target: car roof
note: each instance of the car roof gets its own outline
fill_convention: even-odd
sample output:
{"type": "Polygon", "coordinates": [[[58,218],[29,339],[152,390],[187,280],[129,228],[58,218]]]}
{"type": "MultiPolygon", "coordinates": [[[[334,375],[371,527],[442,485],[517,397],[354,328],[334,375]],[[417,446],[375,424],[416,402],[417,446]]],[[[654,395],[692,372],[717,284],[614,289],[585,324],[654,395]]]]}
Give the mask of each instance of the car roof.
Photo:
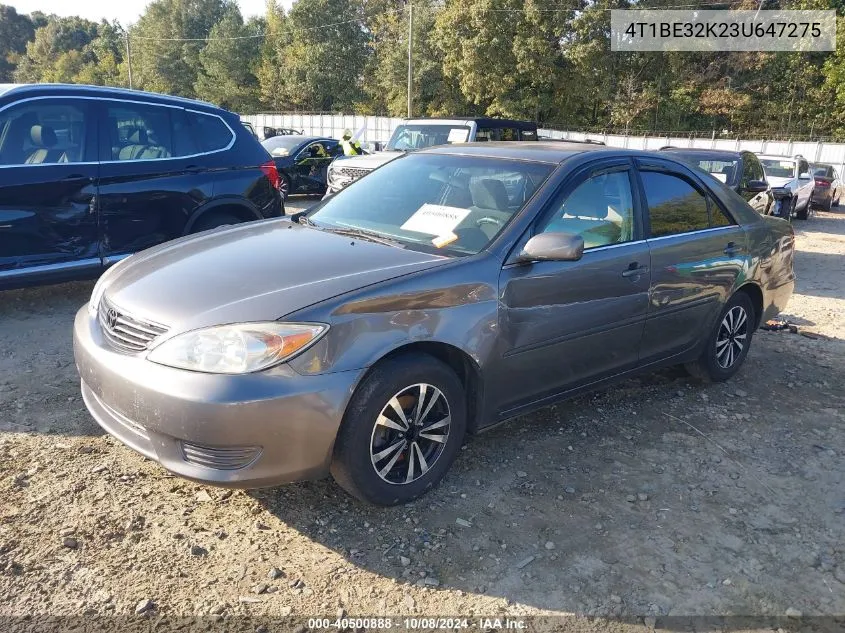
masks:
{"type": "Polygon", "coordinates": [[[0,84],[0,95],[13,94],[23,96],[31,95],[68,96],[89,96],[117,98],[126,100],[139,99],[168,103],[185,107],[200,107],[220,111],[219,107],[208,102],[163,94],[123,88],[103,86],[96,86],[80,84],[42,83],[44,84],[0,84]]]}
{"type": "Polygon", "coordinates": [[[535,122],[520,120],[483,117],[462,117],[461,116],[444,118],[433,117],[404,119],[403,124],[424,124],[428,122],[457,125],[463,125],[472,122],[484,126],[505,125],[523,130],[536,130],[538,126],[535,122]]]}
{"type": "Polygon", "coordinates": [[[592,152],[611,151],[623,154],[633,154],[637,152],[595,144],[560,141],[547,142],[541,141],[509,142],[486,142],[464,143],[437,146],[421,150],[417,153],[446,154],[533,161],[557,164],[575,155],[586,152],[592,152]]]}

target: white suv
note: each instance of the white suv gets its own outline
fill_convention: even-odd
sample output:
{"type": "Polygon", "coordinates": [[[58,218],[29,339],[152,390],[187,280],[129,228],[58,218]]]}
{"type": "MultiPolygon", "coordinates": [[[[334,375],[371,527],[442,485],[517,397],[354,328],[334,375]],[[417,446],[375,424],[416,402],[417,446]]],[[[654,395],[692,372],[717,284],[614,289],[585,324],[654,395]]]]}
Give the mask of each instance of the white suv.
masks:
{"type": "Polygon", "coordinates": [[[806,220],[811,212],[811,199],[815,184],[808,162],[800,155],[793,157],[770,155],[758,155],[773,193],[777,199],[784,196],[778,196],[779,191],[789,195],[790,213],[799,219],[806,220]]]}

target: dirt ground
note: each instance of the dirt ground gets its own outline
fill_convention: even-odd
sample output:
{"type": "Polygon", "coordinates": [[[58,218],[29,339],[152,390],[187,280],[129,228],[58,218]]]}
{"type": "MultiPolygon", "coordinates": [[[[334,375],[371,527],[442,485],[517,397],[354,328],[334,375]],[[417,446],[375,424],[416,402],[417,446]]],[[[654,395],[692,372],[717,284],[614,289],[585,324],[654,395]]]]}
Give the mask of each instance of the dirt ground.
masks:
{"type": "Polygon", "coordinates": [[[443,485],[410,506],[384,509],[361,505],[328,480],[256,492],[227,491],[182,481],[105,435],[83,408],[71,347],[72,315],[90,297],[91,282],[0,293],[0,616],[117,615],[143,613],[148,619],[198,615],[225,616],[510,615],[577,613],[582,616],[644,616],[647,624],[672,616],[720,615],[845,615],[845,211],[833,211],[796,225],[798,286],[787,313],[805,334],[757,332],[744,370],[728,384],[700,386],[675,369],[647,375],[604,391],[551,407],[469,440],[443,485]]]}

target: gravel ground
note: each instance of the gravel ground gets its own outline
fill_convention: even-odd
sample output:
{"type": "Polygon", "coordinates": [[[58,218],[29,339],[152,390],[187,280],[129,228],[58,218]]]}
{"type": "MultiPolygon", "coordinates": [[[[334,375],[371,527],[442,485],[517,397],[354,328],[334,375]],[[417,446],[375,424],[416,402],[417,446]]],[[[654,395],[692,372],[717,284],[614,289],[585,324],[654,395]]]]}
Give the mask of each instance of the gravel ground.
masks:
{"type": "Polygon", "coordinates": [[[90,296],[91,282],[0,293],[0,616],[120,615],[141,612],[150,619],[183,616],[445,615],[574,614],[658,618],[699,615],[845,614],[845,232],[845,213],[834,211],[797,224],[799,285],[787,313],[802,333],[758,332],[743,371],[728,384],[700,386],[675,369],[646,375],[606,390],[546,409],[471,439],[441,487],[410,506],[388,509],[363,506],[327,480],[256,492],[226,491],[179,480],[102,433],[83,407],[71,349],[72,314],[90,296]]]}

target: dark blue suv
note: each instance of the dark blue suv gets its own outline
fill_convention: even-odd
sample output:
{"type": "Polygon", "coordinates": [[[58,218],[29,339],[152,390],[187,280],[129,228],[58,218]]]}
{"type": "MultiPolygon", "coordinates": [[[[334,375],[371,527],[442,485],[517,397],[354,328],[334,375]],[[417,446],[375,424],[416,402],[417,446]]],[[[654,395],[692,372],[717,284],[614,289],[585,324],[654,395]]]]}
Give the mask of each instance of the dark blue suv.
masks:
{"type": "Polygon", "coordinates": [[[244,127],[237,115],[206,103],[155,94],[111,88],[65,85],[0,85],[0,289],[96,276],[106,267],[135,252],[171,239],[222,225],[280,216],[284,214],[277,169],[266,151],[244,127]]]}

